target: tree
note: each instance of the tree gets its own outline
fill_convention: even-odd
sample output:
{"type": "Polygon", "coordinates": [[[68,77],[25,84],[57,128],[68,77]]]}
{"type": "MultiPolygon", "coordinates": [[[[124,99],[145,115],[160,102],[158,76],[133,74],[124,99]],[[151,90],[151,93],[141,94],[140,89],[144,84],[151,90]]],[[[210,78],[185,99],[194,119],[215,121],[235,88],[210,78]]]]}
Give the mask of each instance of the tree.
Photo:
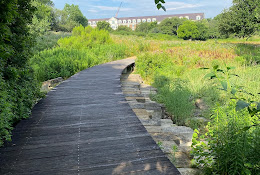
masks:
{"type": "Polygon", "coordinates": [[[199,32],[198,36],[194,39],[200,40],[203,40],[204,41],[208,39],[209,35],[209,24],[207,20],[200,20],[202,21],[197,21],[196,24],[199,32]]]}
{"type": "Polygon", "coordinates": [[[173,35],[177,35],[177,31],[179,26],[183,24],[183,22],[187,20],[188,19],[180,19],[175,17],[173,18],[169,18],[165,19],[159,24],[160,30],[161,30],[163,34],[173,35]]]}
{"type": "Polygon", "coordinates": [[[0,146],[3,142],[3,140],[11,140],[11,132],[13,123],[29,116],[32,106],[35,102],[36,96],[38,91],[38,87],[33,76],[32,70],[29,66],[30,50],[32,46],[32,38],[29,32],[28,24],[30,24],[32,19],[33,13],[35,8],[31,6],[31,0],[2,0],[0,3],[0,74],[0,146]]]}
{"type": "Polygon", "coordinates": [[[143,32],[148,33],[149,31],[157,26],[157,22],[150,22],[152,23],[147,22],[143,22],[139,24],[138,23],[136,30],[134,31],[139,32],[143,32]]]}
{"type": "Polygon", "coordinates": [[[218,29],[219,24],[218,23],[218,19],[217,21],[216,17],[213,19],[207,19],[208,21],[208,37],[212,39],[219,38],[221,37],[220,33],[218,29]]]}
{"type": "Polygon", "coordinates": [[[177,31],[178,37],[181,38],[185,39],[186,40],[190,39],[194,39],[198,38],[199,34],[199,31],[197,26],[195,22],[188,20],[186,21],[180,26],[179,27],[177,31]]]}
{"type": "Polygon", "coordinates": [[[57,22],[62,30],[68,31],[70,32],[76,26],[82,25],[84,27],[88,25],[88,20],[83,15],[81,11],[80,10],[78,5],[73,5],[65,4],[64,8],[62,11],[58,11],[58,13],[56,17],[57,20],[60,20],[57,22]]]}
{"type": "Polygon", "coordinates": [[[121,31],[132,32],[132,29],[126,26],[119,26],[116,31],[121,31]]]}
{"type": "Polygon", "coordinates": [[[51,4],[52,1],[42,1],[45,3],[43,3],[39,0],[38,1],[34,0],[33,2],[32,0],[32,6],[36,8],[36,9],[33,15],[32,22],[29,26],[30,26],[30,33],[36,36],[37,35],[41,35],[45,33],[46,32],[51,29],[51,25],[52,17],[51,15],[52,11],[53,8],[47,4],[51,4]]]}
{"type": "Polygon", "coordinates": [[[242,38],[249,37],[256,32],[259,27],[260,21],[258,17],[258,12],[260,1],[260,0],[233,0],[233,6],[228,9],[229,10],[225,10],[218,16],[219,22],[219,29],[221,33],[227,37],[231,34],[235,34],[235,36],[242,38]]]}
{"type": "Polygon", "coordinates": [[[113,29],[111,28],[109,23],[105,21],[99,21],[97,24],[97,29],[101,30],[105,30],[110,31],[113,29]]]}

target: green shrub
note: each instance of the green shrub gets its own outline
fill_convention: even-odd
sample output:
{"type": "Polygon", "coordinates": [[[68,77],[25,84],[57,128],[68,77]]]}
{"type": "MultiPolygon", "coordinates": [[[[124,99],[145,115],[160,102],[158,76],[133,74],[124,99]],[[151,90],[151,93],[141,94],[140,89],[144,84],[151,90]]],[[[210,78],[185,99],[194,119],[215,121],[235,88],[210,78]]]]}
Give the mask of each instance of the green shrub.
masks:
{"type": "Polygon", "coordinates": [[[57,41],[61,38],[63,38],[71,36],[71,33],[61,32],[49,32],[45,34],[37,37],[36,40],[35,44],[32,48],[33,55],[34,54],[35,54],[46,49],[50,49],[54,47],[58,46],[57,41]]]}
{"type": "Polygon", "coordinates": [[[256,116],[252,118],[249,114],[247,110],[239,111],[235,111],[235,103],[230,103],[229,107],[219,107],[214,110],[214,114],[212,117],[212,122],[207,126],[208,130],[206,134],[199,137],[199,133],[197,130],[193,137],[193,148],[192,153],[194,157],[193,163],[199,167],[205,170],[205,174],[249,174],[256,175],[260,173],[260,164],[259,159],[260,151],[259,147],[260,141],[260,127],[258,126],[252,127],[248,130],[243,130],[247,127],[255,124],[259,120],[256,116]]]}
{"type": "Polygon", "coordinates": [[[199,31],[197,26],[195,22],[191,21],[186,21],[178,28],[177,33],[179,38],[182,38],[186,40],[191,39],[195,39],[199,37],[199,31]]]}
{"type": "Polygon", "coordinates": [[[122,44],[114,44],[107,31],[101,30],[93,29],[89,27],[78,26],[73,29],[72,36],[58,40],[59,47],[53,48],[54,49],[45,50],[34,55],[30,62],[35,72],[36,79],[40,82],[59,77],[67,78],[80,71],[93,66],[99,64],[123,58],[129,56],[129,54],[126,46],[122,44]]]}
{"type": "Polygon", "coordinates": [[[31,24],[34,9],[32,8],[30,0],[11,0],[9,1],[5,0],[0,2],[0,12],[1,20],[0,31],[1,35],[0,40],[0,107],[0,147],[5,140],[11,140],[11,132],[13,124],[22,119],[29,117],[32,108],[38,96],[38,85],[33,78],[33,74],[31,69],[28,65],[28,61],[30,56],[30,48],[32,47],[32,43],[33,38],[30,36],[28,24],[31,24]]]}
{"type": "Polygon", "coordinates": [[[78,26],[80,27],[75,27],[72,32],[72,36],[71,37],[63,38],[59,39],[58,42],[59,46],[63,48],[72,49],[70,48],[77,49],[85,49],[94,47],[99,45],[108,43],[112,43],[112,40],[110,36],[109,35],[108,31],[95,29],[89,29],[88,27],[84,28],[83,26],[78,26]]]}

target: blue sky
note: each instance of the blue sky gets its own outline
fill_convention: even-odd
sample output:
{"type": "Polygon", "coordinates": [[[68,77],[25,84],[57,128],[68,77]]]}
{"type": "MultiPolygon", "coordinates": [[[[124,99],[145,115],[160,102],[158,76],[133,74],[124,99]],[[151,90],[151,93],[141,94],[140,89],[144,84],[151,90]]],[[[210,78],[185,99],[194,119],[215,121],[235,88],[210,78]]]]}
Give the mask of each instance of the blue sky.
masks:
{"type": "Polygon", "coordinates": [[[172,0],[166,0],[165,6],[167,10],[165,13],[162,9],[158,11],[154,4],[154,0],[53,0],[55,7],[59,9],[63,9],[65,3],[79,5],[80,8],[84,16],[85,16],[89,19],[104,18],[109,18],[115,16],[120,2],[123,2],[121,9],[117,17],[147,16],[160,15],[178,14],[187,13],[195,13],[204,12],[206,18],[210,18],[214,17],[219,14],[223,10],[231,6],[232,4],[232,0],[172,0]]]}

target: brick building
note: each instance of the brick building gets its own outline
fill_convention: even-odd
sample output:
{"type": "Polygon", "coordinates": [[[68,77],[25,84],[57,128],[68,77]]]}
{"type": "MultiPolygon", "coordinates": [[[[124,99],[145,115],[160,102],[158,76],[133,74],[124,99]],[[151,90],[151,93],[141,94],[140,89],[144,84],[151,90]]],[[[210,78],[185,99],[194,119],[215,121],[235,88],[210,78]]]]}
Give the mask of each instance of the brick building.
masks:
{"type": "Polygon", "coordinates": [[[88,24],[92,27],[96,27],[98,22],[101,21],[105,21],[110,23],[112,29],[116,30],[119,27],[117,26],[123,25],[129,27],[133,30],[135,30],[137,25],[142,22],[153,22],[157,21],[158,24],[162,21],[167,18],[171,18],[176,17],[181,18],[185,18],[196,21],[204,19],[204,13],[190,13],[186,14],[180,14],[168,15],[150,16],[131,17],[125,17],[119,18],[111,17],[113,18],[94,19],[88,19],[88,24]]]}

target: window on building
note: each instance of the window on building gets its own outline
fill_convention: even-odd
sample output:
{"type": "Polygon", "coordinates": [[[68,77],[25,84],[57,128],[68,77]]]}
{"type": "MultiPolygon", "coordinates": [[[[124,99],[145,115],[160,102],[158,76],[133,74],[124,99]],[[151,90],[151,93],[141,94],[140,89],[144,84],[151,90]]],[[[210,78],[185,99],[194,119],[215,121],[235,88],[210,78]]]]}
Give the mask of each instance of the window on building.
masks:
{"type": "Polygon", "coordinates": [[[141,21],[141,19],[137,19],[137,23],[140,23],[141,21]]]}
{"type": "Polygon", "coordinates": [[[93,21],[93,25],[96,25],[96,23],[97,22],[93,21]]]}
{"type": "Polygon", "coordinates": [[[201,20],[201,16],[196,16],[196,20],[201,20]]]}
{"type": "Polygon", "coordinates": [[[136,23],[136,19],[133,19],[133,23],[136,23]]]}
{"type": "Polygon", "coordinates": [[[89,21],[88,24],[91,25],[91,21],[89,21]]]}
{"type": "Polygon", "coordinates": [[[151,19],[149,18],[148,17],[147,22],[151,22],[151,19]]]}
{"type": "Polygon", "coordinates": [[[131,23],[131,20],[128,20],[128,23],[131,23]]]}
{"type": "Polygon", "coordinates": [[[123,23],[126,23],[126,20],[123,20],[123,23]]]}
{"type": "Polygon", "coordinates": [[[117,21],[119,22],[120,25],[122,22],[122,20],[117,21]]]}
{"type": "Polygon", "coordinates": [[[146,22],[146,19],[142,19],[142,22],[146,22]]]}
{"type": "Polygon", "coordinates": [[[189,19],[189,16],[185,16],[186,19],[189,19]]]}
{"type": "Polygon", "coordinates": [[[154,18],[153,17],[152,22],[155,22],[156,20],[156,18],[154,18]]]}

